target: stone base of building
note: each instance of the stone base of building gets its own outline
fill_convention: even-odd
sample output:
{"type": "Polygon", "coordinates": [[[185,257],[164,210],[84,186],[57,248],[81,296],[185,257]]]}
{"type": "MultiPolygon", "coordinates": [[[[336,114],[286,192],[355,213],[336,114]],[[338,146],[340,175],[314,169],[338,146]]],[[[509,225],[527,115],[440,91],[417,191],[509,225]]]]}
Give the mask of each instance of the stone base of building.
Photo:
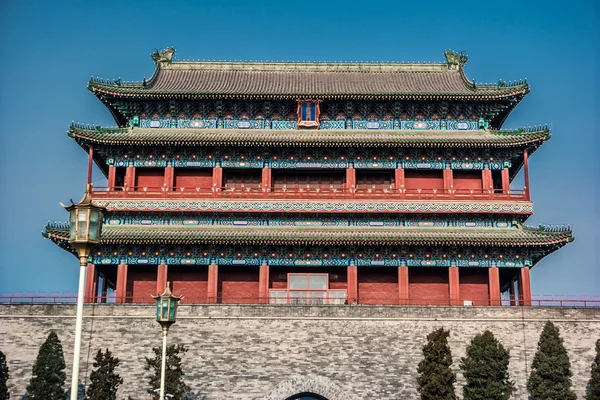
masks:
{"type": "MultiPolygon", "coordinates": [[[[428,332],[441,327],[452,330],[449,341],[458,378],[457,393],[462,395],[463,380],[458,364],[473,336],[488,328],[510,351],[510,377],[518,388],[512,399],[527,399],[526,384],[539,336],[545,322],[550,319],[560,328],[571,362],[574,390],[583,399],[594,355],[594,345],[600,334],[600,308],[486,307],[418,307],[343,305],[338,306],[218,305],[181,305],[176,324],[169,330],[169,344],[183,343],[189,350],[182,358],[186,382],[201,399],[244,399],[285,400],[296,393],[311,392],[331,400],[386,399],[419,399],[416,387],[417,367],[428,332]]],[[[152,347],[161,346],[161,331],[154,319],[154,307],[150,305],[110,304],[91,304],[85,306],[81,366],[81,381],[88,385],[94,356],[98,349],[110,349],[121,361],[119,372],[124,379],[118,398],[148,399],[148,372],[144,370],[145,358],[153,356],[152,347]]],[[[0,305],[0,348],[6,355],[10,371],[9,387],[12,397],[20,398],[25,392],[39,347],[52,329],[56,331],[63,345],[69,379],[75,320],[75,305],[27,304],[0,305]]]]}

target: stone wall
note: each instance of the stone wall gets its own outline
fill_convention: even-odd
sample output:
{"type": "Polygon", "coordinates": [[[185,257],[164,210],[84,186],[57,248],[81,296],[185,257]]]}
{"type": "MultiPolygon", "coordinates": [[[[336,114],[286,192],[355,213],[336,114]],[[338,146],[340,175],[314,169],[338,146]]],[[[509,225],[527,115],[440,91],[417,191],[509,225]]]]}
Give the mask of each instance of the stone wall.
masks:
{"type": "MultiPolygon", "coordinates": [[[[416,370],[427,334],[438,327],[451,329],[450,341],[459,382],[457,392],[462,399],[462,377],[458,369],[458,362],[471,338],[485,329],[491,330],[511,352],[510,373],[518,389],[512,399],[528,399],[525,388],[529,368],[543,324],[550,319],[559,327],[571,360],[574,387],[579,399],[583,399],[594,353],[594,344],[600,335],[600,309],[521,307],[430,307],[214,305],[181,305],[177,322],[170,330],[169,343],[184,343],[189,350],[184,357],[186,381],[202,399],[249,399],[282,400],[298,392],[314,392],[331,400],[370,399],[417,399],[416,370]]],[[[154,308],[150,306],[125,305],[85,305],[81,378],[88,383],[94,354],[99,348],[110,348],[122,361],[119,372],[125,380],[119,398],[149,399],[144,357],[153,355],[151,348],[161,344],[160,328],[154,319],[154,308]]],[[[68,368],[72,359],[75,306],[40,304],[0,305],[0,349],[6,354],[11,374],[9,382],[12,398],[18,399],[24,394],[39,347],[51,330],[55,330],[62,341],[68,368]]]]}

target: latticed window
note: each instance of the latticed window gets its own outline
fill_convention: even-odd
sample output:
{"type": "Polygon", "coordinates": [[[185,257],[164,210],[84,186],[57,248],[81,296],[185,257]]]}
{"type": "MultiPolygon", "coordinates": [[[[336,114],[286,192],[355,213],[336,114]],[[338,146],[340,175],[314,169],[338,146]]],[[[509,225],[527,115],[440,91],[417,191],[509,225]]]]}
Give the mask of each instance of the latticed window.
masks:
{"type": "Polygon", "coordinates": [[[305,305],[309,304],[313,305],[318,304],[343,304],[346,300],[346,290],[329,290],[329,278],[328,274],[310,274],[288,273],[287,289],[270,290],[270,304],[294,304],[305,305]]]}

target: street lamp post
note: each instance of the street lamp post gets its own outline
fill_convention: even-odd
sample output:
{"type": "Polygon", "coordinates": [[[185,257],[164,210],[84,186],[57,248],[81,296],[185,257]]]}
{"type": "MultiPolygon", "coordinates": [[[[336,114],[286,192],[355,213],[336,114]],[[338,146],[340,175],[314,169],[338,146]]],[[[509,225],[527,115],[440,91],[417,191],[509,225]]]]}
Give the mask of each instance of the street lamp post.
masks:
{"type": "Polygon", "coordinates": [[[98,246],[100,241],[103,220],[106,209],[92,204],[91,191],[91,185],[88,183],[83,199],[79,203],[75,204],[71,201],[72,204],[68,206],[61,204],[70,214],[70,234],[69,243],[76,249],[80,264],[79,285],[78,289],[76,325],[71,390],[70,400],[77,400],[78,395],[79,371],[82,327],[83,302],[85,278],[88,258],[92,250],[98,246]]]}
{"type": "Polygon", "coordinates": [[[175,296],[171,293],[168,281],[165,290],[163,294],[158,296],[152,296],[156,301],[156,320],[162,326],[163,340],[161,363],[160,400],[165,399],[165,385],[166,363],[166,355],[167,335],[170,326],[175,323],[176,319],[177,306],[182,297],[175,296]]]}

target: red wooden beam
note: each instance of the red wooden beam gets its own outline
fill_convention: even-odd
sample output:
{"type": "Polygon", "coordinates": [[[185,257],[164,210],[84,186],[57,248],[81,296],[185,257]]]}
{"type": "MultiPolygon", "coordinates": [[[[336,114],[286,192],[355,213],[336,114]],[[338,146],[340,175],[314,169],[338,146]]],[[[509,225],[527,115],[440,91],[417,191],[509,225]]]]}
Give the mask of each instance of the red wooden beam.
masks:
{"type": "Polygon", "coordinates": [[[358,296],[358,285],[357,266],[353,265],[347,266],[347,300],[349,304],[353,304],[357,302],[358,296]]]}
{"type": "Polygon", "coordinates": [[[95,302],[97,295],[97,279],[98,275],[94,264],[88,262],[86,274],[85,295],[85,302],[95,302]]]}
{"type": "Polygon", "coordinates": [[[218,279],[218,265],[212,264],[208,268],[208,273],[207,296],[207,303],[217,303],[218,279]]]}
{"type": "Polygon", "coordinates": [[[119,264],[117,268],[116,296],[116,303],[126,303],[127,276],[128,264],[119,264]]]}
{"type": "Polygon", "coordinates": [[[157,295],[164,293],[167,284],[168,278],[167,279],[168,273],[168,266],[165,264],[159,264],[157,270],[157,287],[156,289],[157,295]]]}
{"type": "Polygon", "coordinates": [[[489,291],[490,305],[495,306],[501,306],[501,296],[499,278],[499,270],[496,266],[488,269],[488,279],[489,291]]]}
{"type": "Polygon", "coordinates": [[[449,267],[449,289],[450,305],[460,305],[460,291],[459,272],[459,268],[454,266],[449,267]]]}
{"type": "Polygon", "coordinates": [[[529,171],[528,152],[526,147],[524,150],[524,170],[525,186],[524,191],[525,189],[525,194],[526,200],[531,200],[530,191],[529,171]]]}
{"type": "Polygon", "coordinates": [[[398,269],[399,294],[399,301],[400,305],[405,305],[409,304],[409,270],[407,266],[399,266],[398,269]]]}
{"type": "Polygon", "coordinates": [[[93,156],[93,145],[90,145],[89,150],[88,167],[87,184],[91,184],[92,182],[92,176],[93,156]]]}

